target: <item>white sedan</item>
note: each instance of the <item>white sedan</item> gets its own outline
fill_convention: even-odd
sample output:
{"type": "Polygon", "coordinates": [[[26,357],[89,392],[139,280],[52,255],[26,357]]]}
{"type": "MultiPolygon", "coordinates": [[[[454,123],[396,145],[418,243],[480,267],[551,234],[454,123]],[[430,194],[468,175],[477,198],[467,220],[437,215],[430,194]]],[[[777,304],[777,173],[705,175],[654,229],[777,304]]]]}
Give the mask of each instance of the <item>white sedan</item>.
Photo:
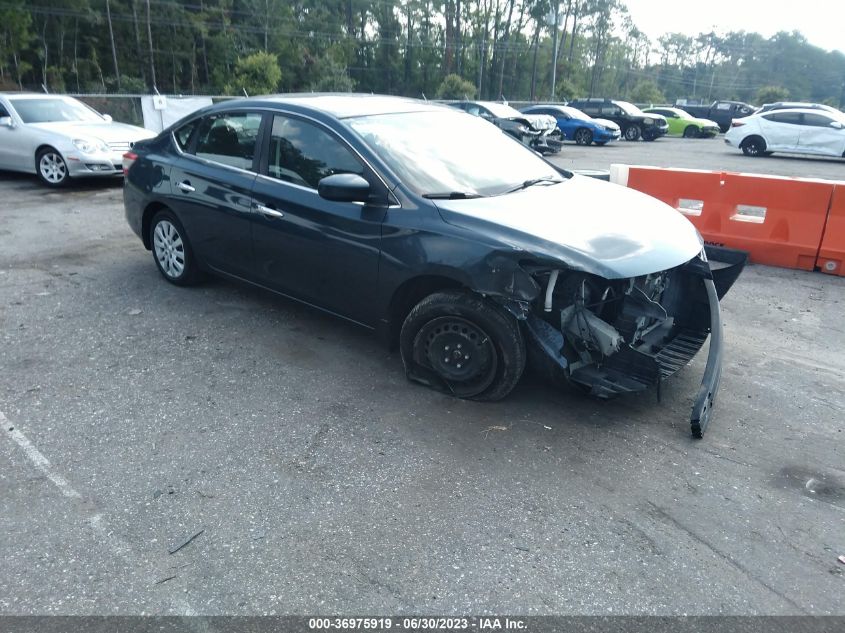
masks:
{"type": "Polygon", "coordinates": [[[734,120],[725,137],[725,143],[740,149],[748,156],[768,155],[774,152],[809,154],[822,156],[845,157],[845,116],[842,112],[801,108],[769,111],[734,120]]]}
{"type": "Polygon", "coordinates": [[[122,157],[136,141],[153,137],[154,133],[139,127],[113,122],[110,116],[102,115],[78,100],[60,95],[12,93],[0,93],[0,169],[35,174],[47,185],[57,187],[65,184],[73,177],[122,175],[122,157]]]}

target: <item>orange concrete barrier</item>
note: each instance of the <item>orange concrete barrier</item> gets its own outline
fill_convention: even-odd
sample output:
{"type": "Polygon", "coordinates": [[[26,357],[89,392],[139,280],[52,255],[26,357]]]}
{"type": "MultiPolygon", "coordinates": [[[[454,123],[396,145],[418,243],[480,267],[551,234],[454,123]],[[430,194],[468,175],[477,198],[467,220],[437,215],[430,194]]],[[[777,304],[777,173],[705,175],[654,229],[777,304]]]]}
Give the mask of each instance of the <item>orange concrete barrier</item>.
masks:
{"type": "MultiPolygon", "coordinates": [[[[836,183],[820,180],[796,179],[749,174],[613,165],[610,180],[656,197],[677,209],[693,223],[707,242],[748,251],[752,262],[791,268],[814,270],[836,183]]],[[[845,210],[845,190],[840,195],[845,210]]]]}
{"type": "Polygon", "coordinates": [[[817,257],[817,267],[822,272],[841,276],[845,276],[845,183],[836,184],[830,207],[826,225],[817,257]]]}

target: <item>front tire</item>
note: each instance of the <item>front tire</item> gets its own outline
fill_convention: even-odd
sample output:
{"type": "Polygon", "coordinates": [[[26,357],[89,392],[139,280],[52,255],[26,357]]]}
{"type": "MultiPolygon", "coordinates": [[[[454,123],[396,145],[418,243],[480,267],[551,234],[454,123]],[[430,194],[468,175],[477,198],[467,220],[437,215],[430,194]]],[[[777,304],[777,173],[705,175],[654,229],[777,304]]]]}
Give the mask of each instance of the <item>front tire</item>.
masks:
{"type": "Polygon", "coordinates": [[[61,154],[52,147],[41,149],[36,155],[36,168],[37,174],[42,183],[51,187],[58,188],[66,185],[70,179],[66,162],[61,154]]]}
{"type": "Polygon", "coordinates": [[[200,279],[201,275],[184,229],[174,214],[168,208],[158,212],[153,218],[150,224],[150,236],[149,240],[155,263],[159,271],[168,282],[182,286],[195,285],[200,279]]]}
{"type": "Polygon", "coordinates": [[[626,128],[624,132],[624,136],[627,141],[636,141],[640,138],[642,133],[641,129],[638,125],[634,124],[626,128]]]}
{"type": "Polygon", "coordinates": [[[516,319],[504,309],[476,294],[459,290],[448,290],[430,295],[418,303],[404,320],[400,334],[400,350],[407,377],[461,398],[483,401],[501,400],[516,386],[524,371],[526,359],[525,343],[516,319]]]}
{"type": "Polygon", "coordinates": [[[576,144],[589,146],[593,141],[593,136],[592,132],[588,129],[584,128],[580,128],[575,132],[574,137],[576,144]]]}
{"type": "Polygon", "coordinates": [[[698,128],[693,125],[685,127],[683,134],[683,138],[697,138],[699,134],[698,128]]]}

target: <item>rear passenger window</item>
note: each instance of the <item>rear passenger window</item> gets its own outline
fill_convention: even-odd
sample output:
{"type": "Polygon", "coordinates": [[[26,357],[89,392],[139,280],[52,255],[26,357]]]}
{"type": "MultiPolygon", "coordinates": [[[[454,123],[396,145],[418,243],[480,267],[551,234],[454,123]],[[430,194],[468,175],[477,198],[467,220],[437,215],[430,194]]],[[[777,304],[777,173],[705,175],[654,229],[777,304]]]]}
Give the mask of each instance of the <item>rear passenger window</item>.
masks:
{"type": "Polygon", "coordinates": [[[817,114],[805,113],[803,116],[803,125],[822,127],[828,127],[832,120],[826,116],[817,114]]]}
{"type": "Polygon", "coordinates": [[[198,157],[246,170],[252,171],[257,139],[262,117],[257,113],[226,113],[205,118],[199,128],[195,153],[198,157]]]}
{"type": "Polygon", "coordinates": [[[363,174],[363,166],[347,147],[329,133],[310,123],[296,119],[277,115],[273,120],[268,160],[268,175],[274,178],[295,184],[316,189],[318,181],[327,176],[340,173],[363,174]]]}

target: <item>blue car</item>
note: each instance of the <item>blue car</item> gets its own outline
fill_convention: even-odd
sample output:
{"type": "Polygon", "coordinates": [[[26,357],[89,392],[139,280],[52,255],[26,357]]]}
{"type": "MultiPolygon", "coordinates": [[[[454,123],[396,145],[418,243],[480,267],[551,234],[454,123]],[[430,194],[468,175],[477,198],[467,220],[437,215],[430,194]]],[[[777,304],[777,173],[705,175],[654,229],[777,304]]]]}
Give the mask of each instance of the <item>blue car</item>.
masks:
{"type": "Polygon", "coordinates": [[[621,135],[620,127],[610,120],[602,119],[595,119],[575,108],[566,106],[554,105],[537,105],[524,108],[520,111],[527,114],[546,114],[554,116],[565,139],[574,141],[580,145],[589,145],[593,142],[597,145],[604,145],[608,142],[618,140],[621,135]]]}

